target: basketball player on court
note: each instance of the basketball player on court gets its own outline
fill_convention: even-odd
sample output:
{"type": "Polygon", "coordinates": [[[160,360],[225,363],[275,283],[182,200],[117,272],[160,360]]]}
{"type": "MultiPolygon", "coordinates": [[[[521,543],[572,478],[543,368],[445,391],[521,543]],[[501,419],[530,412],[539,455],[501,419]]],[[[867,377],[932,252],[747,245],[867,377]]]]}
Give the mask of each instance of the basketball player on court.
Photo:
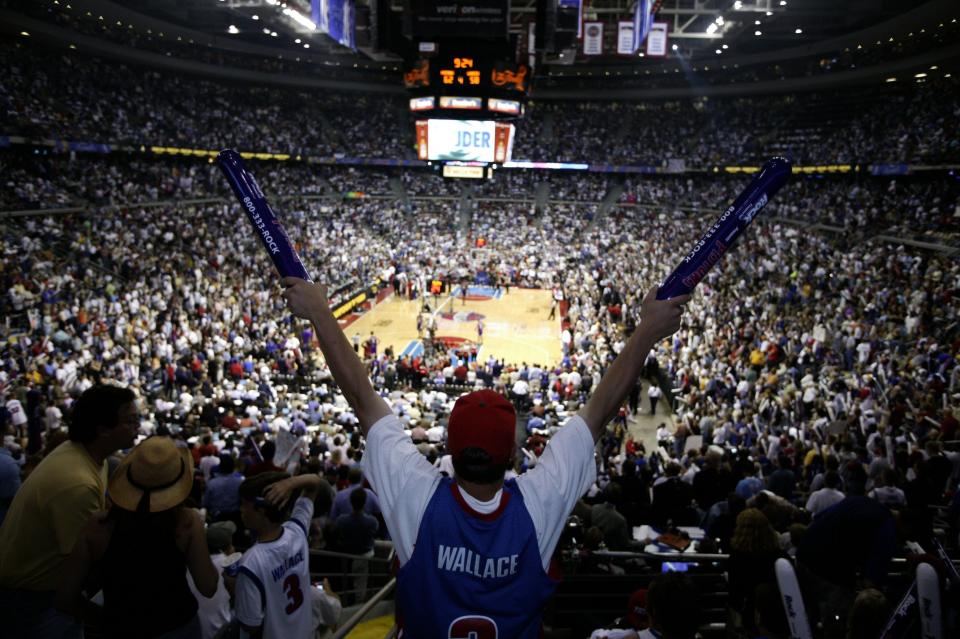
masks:
{"type": "Polygon", "coordinates": [[[607,372],[585,407],[552,438],[535,469],[506,482],[504,472],[512,466],[516,443],[516,418],[512,404],[489,389],[466,394],[457,401],[449,418],[447,447],[453,459],[454,478],[443,477],[418,451],[385,401],[378,395],[329,308],[324,287],[295,278],[283,278],[284,294],[294,314],[313,322],[322,351],[340,389],[355,412],[367,442],[364,466],[379,501],[399,559],[397,615],[403,639],[536,638],[540,634],[542,609],[557,584],[547,571],[565,522],[574,505],[595,479],[594,451],[597,440],[631,390],[653,345],[679,329],[683,306],[689,295],[658,302],[652,289],[643,301],[640,325],[607,372]]]}

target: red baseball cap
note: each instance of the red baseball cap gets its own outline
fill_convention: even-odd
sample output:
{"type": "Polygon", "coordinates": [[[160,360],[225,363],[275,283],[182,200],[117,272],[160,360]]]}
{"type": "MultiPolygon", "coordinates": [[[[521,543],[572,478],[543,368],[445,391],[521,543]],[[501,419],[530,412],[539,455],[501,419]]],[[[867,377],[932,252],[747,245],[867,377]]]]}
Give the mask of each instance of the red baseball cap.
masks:
{"type": "Polygon", "coordinates": [[[628,602],[627,619],[634,629],[639,629],[649,627],[649,618],[647,610],[647,589],[639,589],[632,594],[628,602]]]}
{"type": "Polygon", "coordinates": [[[491,390],[480,390],[461,396],[456,402],[448,420],[447,446],[450,453],[456,459],[464,449],[475,447],[488,453],[496,464],[505,464],[514,456],[516,437],[516,415],[513,405],[503,396],[491,390]]]}

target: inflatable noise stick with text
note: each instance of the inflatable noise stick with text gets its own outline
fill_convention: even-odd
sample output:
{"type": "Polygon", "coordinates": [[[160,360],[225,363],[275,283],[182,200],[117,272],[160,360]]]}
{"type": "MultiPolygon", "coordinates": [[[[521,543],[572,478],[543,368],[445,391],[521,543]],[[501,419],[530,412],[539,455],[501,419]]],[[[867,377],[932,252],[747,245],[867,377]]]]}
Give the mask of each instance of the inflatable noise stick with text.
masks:
{"type": "Polygon", "coordinates": [[[774,157],[767,161],[749,185],[726,211],[722,214],[681,262],[659,287],[657,299],[663,300],[690,293],[711,268],[717,263],[761,210],[790,177],[792,169],[790,161],[781,157],[774,157]]]}
{"type": "Polygon", "coordinates": [[[813,639],[797,578],[792,564],[786,558],[780,558],[775,561],[775,573],[790,633],[791,639],[813,639]]]}
{"type": "Polygon", "coordinates": [[[219,153],[217,161],[235,194],[281,277],[290,276],[312,281],[288,237],[280,221],[267,202],[263,193],[252,174],[248,172],[239,153],[227,148],[219,153]]]}
{"type": "MultiPolygon", "coordinates": [[[[898,605],[890,616],[878,639],[904,639],[911,636],[919,636],[923,639],[942,639],[944,635],[944,624],[943,609],[941,605],[940,580],[934,567],[927,563],[919,563],[916,569],[915,578],[898,605]],[[920,623],[919,634],[915,631],[918,619],[920,623]]],[[[956,573],[951,560],[948,557],[944,565],[947,569],[947,578],[949,582],[956,573]]],[[[942,546],[934,539],[934,545],[937,550],[942,550],[942,546]]]]}

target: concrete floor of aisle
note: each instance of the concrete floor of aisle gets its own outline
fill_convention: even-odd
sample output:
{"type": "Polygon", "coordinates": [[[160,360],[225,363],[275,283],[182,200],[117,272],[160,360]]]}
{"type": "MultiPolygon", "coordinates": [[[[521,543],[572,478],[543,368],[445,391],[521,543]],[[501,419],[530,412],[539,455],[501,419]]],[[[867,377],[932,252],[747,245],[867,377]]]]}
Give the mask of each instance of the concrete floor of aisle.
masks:
{"type": "Polygon", "coordinates": [[[643,379],[643,387],[641,393],[641,399],[638,409],[638,414],[627,418],[628,433],[633,435],[635,441],[643,443],[648,454],[657,448],[656,431],[661,423],[665,423],[672,434],[674,427],[674,414],[664,396],[659,399],[656,409],[656,414],[650,414],[650,401],[647,394],[650,384],[649,380],[643,379]]]}

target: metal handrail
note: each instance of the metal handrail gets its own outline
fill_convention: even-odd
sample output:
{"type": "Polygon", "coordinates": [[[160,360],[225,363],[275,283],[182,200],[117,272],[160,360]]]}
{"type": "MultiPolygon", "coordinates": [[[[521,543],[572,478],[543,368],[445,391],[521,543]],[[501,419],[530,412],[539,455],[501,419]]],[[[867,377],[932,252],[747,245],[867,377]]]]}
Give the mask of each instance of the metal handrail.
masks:
{"type": "Polygon", "coordinates": [[[380,562],[389,564],[393,558],[389,556],[385,558],[373,556],[367,557],[363,555],[356,555],[335,551],[314,549],[310,551],[310,557],[327,557],[354,560],[364,560],[372,562],[380,562]]]}
{"type": "Polygon", "coordinates": [[[399,631],[398,627],[395,623],[384,638],[385,639],[396,639],[399,631]]]}
{"type": "Polygon", "coordinates": [[[594,557],[629,558],[636,558],[641,559],[646,558],[669,559],[676,560],[680,558],[684,560],[715,561],[724,561],[729,559],[729,555],[725,554],[707,553],[663,552],[641,552],[598,550],[590,552],[590,555],[594,557]]]}
{"type": "Polygon", "coordinates": [[[361,621],[370,611],[376,605],[388,595],[392,592],[396,585],[396,578],[394,577],[344,623],[338,629],[331,639],[344,639],[361,621]]]}

